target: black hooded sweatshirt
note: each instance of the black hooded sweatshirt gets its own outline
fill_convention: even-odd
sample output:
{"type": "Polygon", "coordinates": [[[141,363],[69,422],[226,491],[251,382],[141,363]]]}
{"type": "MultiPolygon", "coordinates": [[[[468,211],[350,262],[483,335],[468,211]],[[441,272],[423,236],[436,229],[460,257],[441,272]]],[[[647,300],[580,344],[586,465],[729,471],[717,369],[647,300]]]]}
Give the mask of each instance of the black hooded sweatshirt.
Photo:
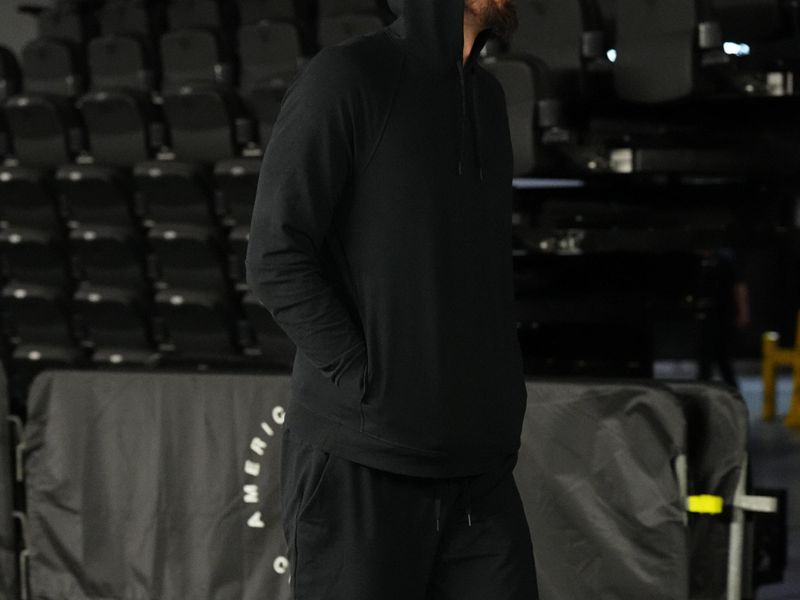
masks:
{"type": "Polygon", "coordinates": [[[444,477],[475,475],[492,469],[518,450],[527,394],[514,318],[511,234],[513,160],[504,93],[496,78],[476,62],[490,31],[480,31],[467,61],[462,65],[464,0],[389,0],[397,19],[382,29],[320,50],[290,83],[262,160],[245,261],[247,282],[258,299],[296,345],[286,423],[297,436],[338,456],[372,467],[408,475],[444,477]]]}

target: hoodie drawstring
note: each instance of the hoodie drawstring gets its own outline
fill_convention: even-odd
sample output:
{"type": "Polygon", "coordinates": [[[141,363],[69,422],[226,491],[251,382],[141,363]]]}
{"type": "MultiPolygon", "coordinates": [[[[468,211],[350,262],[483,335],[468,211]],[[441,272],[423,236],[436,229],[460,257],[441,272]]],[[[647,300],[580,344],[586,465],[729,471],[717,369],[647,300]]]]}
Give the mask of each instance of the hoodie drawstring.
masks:
{"type": "MultiPolygon", "coordinates": [[[[459,155],[458,164],[458,174],[463,175],[463,162],[464,130],[465,122],[467,118],[464,67],[461,58],[457,58],[456,63],[460,79],[461,109],[460,132],[458,151],[459,155]]],[[[473,79],[471,77],[470,82],[472,98],[472,121],[474,126],[473,137],[473,141],[475,150],[480,181],[484,181],[482,166],[480,147],[479,123],[477,107],[477,96],[473,79]]],[[[475,69],[471,67],[471,73],[475,69]]]]}
{"type": "MultiPolygon", "coordinates": [[[[461,482],[462,488],[462,493],[465,504],[465,510],[468,526],[472,526],[471,512],[472,512],[471,506],[470,485],[470,477],[464,477],[461,482]]],[[[439,481],[434,484],[435,492],[435,511],[436,531],[440,532],[441,504],[441,487],[446,482],[439,481]]]]}
{"type": "Polygon", "coordinates": [[[436,532],[440,531],[440,511],[441,507],[440,488],[440,482],[436,482],[435,487],[435,502],[436,532]]]}
{"type": "Polygon", "coordinates": [[[472,527],[471,514],[471,500],[469,491],[470,479],[465,477],[464,482],[464,493],[468,526],[472,527]]]}
{"type": "Polygon", "coordinates": [[[462,175],[463,146],[464,144],[464,128],[466,116],[466,103],[464,75],[463,71],[463,67],[460,57],[456,61],[457,68],[459,73],[460,81],[461,112],[460,123],[460,135],[458,149],[459,156],[458,161],[458,174],[462,175]]]}
{"type": "Polygon", "coordinates": [[[483,181],[483,175],[480,145],[479,122],[477,107],[477,100],[476,87],[474,83],[474,76],[471,83],[472,99],[472,106],[474,130],[474,142],[480,181],[483,181]]]}

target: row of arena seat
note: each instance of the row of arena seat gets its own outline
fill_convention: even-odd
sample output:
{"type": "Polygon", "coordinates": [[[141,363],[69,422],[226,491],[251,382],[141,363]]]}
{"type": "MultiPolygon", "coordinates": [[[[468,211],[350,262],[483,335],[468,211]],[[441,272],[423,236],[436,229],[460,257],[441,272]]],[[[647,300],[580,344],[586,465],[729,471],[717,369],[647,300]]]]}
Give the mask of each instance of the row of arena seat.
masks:
{"type": "MultiPolygon", "coordinates": [[[[154,90],[171,93],[184,85],[218,85],[237,88],[245,94],[257,86],[276,78],[290,78],[307,59],[300,29],[294,23],[274,20],[262,20],[255,23],[241,26],[231,36],[223,36],[215,30],[197,26],[167,31],[154,40],[127,33],[113,33],[91,38],[84,48],[62,38],[40,35],[22,48],[20,59],[25,76],[26,93],[54,94],[75,99],[88,91],[121,87],[146,92],[154,90]]],[[[377,15],[353,21],[338,19],[336,25],[319,23],[320,46],[332,45],[355,35],[376,30],[384,24],[377,15]]],[[[20,69],[12,55],[5,51],[2,62],[6,93],[19,89],[20,69]]]]}
{"type": "Polygon", "coordinates": [[[137,37],[153,48],[163,34],[170,31],[198,28],[213,32],[221,44],[229,46],[239,28],[266,20],[296,25],[302,35],[309,54],[324,46],[360,31],[374,30],[390,16],[385,0],[272,0],[94,0],[51,0],[43,6],[31,1],[19,1],[19,9],[36,15],[38,36],[59,39],[76,49],[85,48],[97,36],[121,35],[137,37]]]}

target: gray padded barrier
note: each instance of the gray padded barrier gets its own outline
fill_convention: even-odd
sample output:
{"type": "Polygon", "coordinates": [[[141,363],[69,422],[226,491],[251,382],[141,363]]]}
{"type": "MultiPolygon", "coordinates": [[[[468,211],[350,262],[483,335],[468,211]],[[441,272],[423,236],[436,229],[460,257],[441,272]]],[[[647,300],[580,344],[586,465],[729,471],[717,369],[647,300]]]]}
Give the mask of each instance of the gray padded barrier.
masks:
{"type": "Polygon", "coordinates": [[[688,563],[685,522],[685,501],[675,468],[685,451],[685,427],[682,403],[667,387],[651,380],[618,381],[587,378],[528,379],[528,403],[518,464],[514,472],[524,503],[533,541],[541,600],[587,599],[598,600],[687,600],[688,591],[688,563]]]}
{"type": "Polygon", "coordinates": [[[30,549],[29,576],[31,600],[202,600],[287,600],[289,592],[285,543],[281,526],[278,473],[281,432],[290,380],[286,375],[247,375],[176,373],[140,373],[52,370],[40,373],[33,382],[28,399],[28,418],[24,432],[27,505],[30,549]]]}
{"type": "MultiPolygon", "coordinates": [[[[672,389],[684,404],[687,426],[688,495],[713,495],[722,497],[725,505],[731,507],[736,499],[737,484],[743,475],[742,468],[747,456],[747,437],[749,417],[746,404],[738,391],[722,383],[712,382],[691,382],[671,380],[664,382],[672,389]]],[[[690,598],[701,600],[721,600],[737,597],[735,589],[728,589],[730,541],[730,518],[724,515],[689,513],[688,536],[690,548],[690,598]]],[[[735,575],[741,586],[741,572],[735,575]]]]}
{"type": "Polygon", "coordinates": [[[0,365],[0,600],[12,600],[16,598],[15,592],[17,580],[16,574],[17,570],[15,554],[14,529],[12,516],[13,508],[13,493],[14,481],[11,464],[12,448],[11,432],[10,424],[7,420],[9,405],[8,390],[5,371],[0,365]]]}

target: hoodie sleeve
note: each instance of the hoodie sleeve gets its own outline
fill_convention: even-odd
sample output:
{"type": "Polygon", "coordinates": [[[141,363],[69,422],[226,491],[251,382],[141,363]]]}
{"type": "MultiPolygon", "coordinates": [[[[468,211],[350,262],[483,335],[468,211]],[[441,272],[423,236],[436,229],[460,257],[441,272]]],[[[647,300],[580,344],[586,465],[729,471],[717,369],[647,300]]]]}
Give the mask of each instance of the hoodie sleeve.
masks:
{"type": "Polygon", "coordinates": [[[353,320],[334,287],[325,279],[317,254],[329,229],[334,212],[354,167],[354,100],[356,93],[353,69],[336,48],[328,47],[318,52],[292,81],[286,92],[261,164],[245,260],[246,279],[251,290],[305,357],[338,387],[355,390],[363,380],[366,358],[366,348],[363,333],[353,320]]]}

